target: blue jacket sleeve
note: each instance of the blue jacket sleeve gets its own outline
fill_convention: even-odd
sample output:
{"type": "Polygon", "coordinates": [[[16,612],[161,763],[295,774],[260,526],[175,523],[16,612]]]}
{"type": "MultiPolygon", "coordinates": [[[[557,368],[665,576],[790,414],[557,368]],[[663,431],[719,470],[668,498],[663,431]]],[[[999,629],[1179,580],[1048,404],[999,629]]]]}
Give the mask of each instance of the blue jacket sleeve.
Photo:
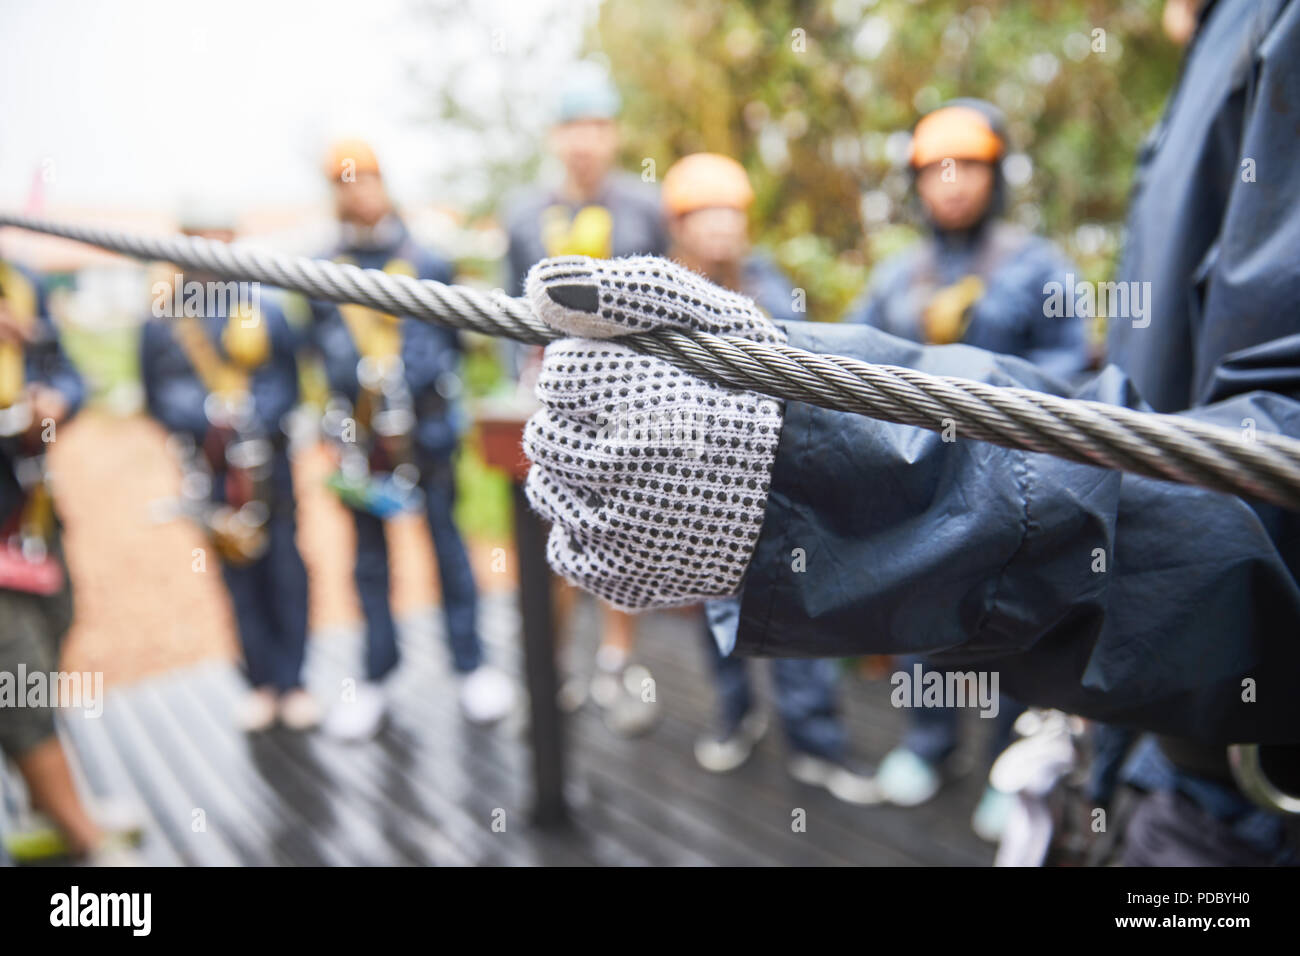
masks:
{"type": "Polygon", "coordinates": [[[297,404],[299,397],[299,381],[296,357],[296,338],[279,307],[262,304],[263,319],[267,322],[271,345],[271,355],[269,361],[253,373],[250,383],[253,405],[259,423],[267,434],[275,435],[280,432],[282,420],[297,404]]]}
{"type": "MultiPolygon", "coordinates": [[[[1001,674],[1002,688],[1021,701],[1160,732],[1215,741],[1300,739],[1300,597],[1293,570],[1300,566],[1300,535],[1294,519],[1230,496],[1108,471],[968,440],[790,402],[783,426],[763,528],[743,589],[736,645],[739,654],[782,657],[921,652],[955,663],[973,660],[1001,674]],[[1257,700],[1242,700],[1246,679],[1257,682],[1257,700]]],[[[1023,361],[964,346],[921,347],[865,327],[789,324],[792,345],[1004,385],[1018,385],[1061,393],[1064,387],[1023,361]]],[[[1203,420],[1300,436],[1300,404],[1293,396],[1255,390],[1188,413],[1203,420]]],[[[1141,407],[1126,378],[1112,366],[1086,387],[1079,397],[1141,407]]],[[[1300,343],[1278,361],[1300,363],[1300,343]]]]}
{"type": "MultiPolygon", "coordinates": [[[[886,329],[886,302],[898,296],[905,287],[909,278],[908,266],[914,253],[913,249],[890,257],[876,267],[866,288],[845,313],[843,320],[846,324],[865,325],[880,329],[886,329]]],[[[891,329],[894,334],[899,334],[901,330],[891,329]]]]}
{"type": "Polygon", "coordinates": [[[171,432],[191,435],[196,441],[201,441],[209,426],[204,409],[205,390],[189,368],[164,320],[150,319],[142,327],[140,341],[140,373],[145,395],[145,404],[149,413],[171,432]]]}
{"type": "Polygon", "coordinates": [[[1212,401],[1223,387],[1220,357],[1290,336],[1297,328],[1297,303],[1300,297],[1300,164],[1295,161],[1300,139],[1300,2],[1288,4],[1255,55],[1251,80],[1253,92],[1241,124],[1241,145],[1235,162],[1227,169],[1230,192],[1219,234],[1193,279],[1192,308],[1195,326],[1201,333],[1196,340],[1194,393],[1200,402],[1212,401]]]}
{"type": "Polygon", "coordinates": [[[30,381],[42,383],[60,392],[68,405],[67,417],[71,418],[81,408],[85,398],[84,380],[63,349],[58,332],[49,314],[46,289],[36,276],[28,276],[33,283],[37,304],[37,332],[36,341],[26,354],[26,373],[30,381]]]}
{"type": "MultiPolygon", "coordinates": [[[[1089,362],[1083,317],[1075,314],[1056,316],[1047,314],[1044,299],[1049,283],[1067,284],[1067,276],[1078,272],[1054,243],[1036,237],[999,269],[990,282],[989,288],[973,308],[971,327],[985,327],[1008,323],[1012,326],[1005,339],[1008,344],[1015,342],[1017,346],[996,349],[1021,356],[1049,374],[1068,382],[1076,382],[1089,362]]],[[[971,342],[987,347],[985,342],[971,342]]]]}
{"type": "MultiPolygon", "coordinates": [[[[455,268],[452,263],[433,253],[426,251],[421,255],[419,267],[419,278],[426,280],[431,280],[450,285],[455,279],[455,268]]],[[[433,331],[436,337],[444,347],[451,350],[458,359],[463,347],[461,336],[458,330],[446,326],[424,323],[427,328],[433,331]]]]}
{"type": "Polygon", "coordinates": [[[800,320],[794,309],[794,287],[792,282],[768,256],[762,253],[754,253],[745,261],[742,273],[743,291],[775,321],[782,322],[800,320]]]}

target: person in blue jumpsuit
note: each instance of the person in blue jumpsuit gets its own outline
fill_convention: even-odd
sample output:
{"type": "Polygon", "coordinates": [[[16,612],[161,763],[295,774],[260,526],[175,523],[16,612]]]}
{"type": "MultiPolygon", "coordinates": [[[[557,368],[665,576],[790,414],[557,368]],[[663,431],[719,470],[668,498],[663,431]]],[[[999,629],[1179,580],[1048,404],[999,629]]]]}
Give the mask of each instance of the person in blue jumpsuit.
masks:
{"type": "MultiPolygon", "coordinates": [[[[986,101],[968,98],[951,101],[923,117],[913,133],[910,161],[913,183],[928,232],[922,241],[879,265],[862,303],[851,309],[846,321],[869,325],[917,343],[946,344],[959,341],[1028,360],[1066,381],[1076,381],[1089,363],[1083,317],[1071,308],[1069,315],[1052,315],[1050,292],[1056,283],[1063,288],[1075,270],[1056,245],[1000,218],[1006,188],[1001,169],[1006,137],[1002,112],[986,101]]],[[[883,759],[876,775],[882,797],[901,806],[917,806],[933,798],[941,787],[945,766],[958,749],[958,711],[953,708],[919,708],[909,711],[905,739],[883,759]]],[[[988,786],[972,821],[978,834],[996,840],[1010,800],[988,786]]],[[[1010,742],[1014,720],[1023,709],[1004,699],[996,717],[988,748],[992,759],[1010,742]]],[[[901,668],[910,673],[916,664],[931,670],[920,657],[903,658],[901,668]]]]}
{"type": "Polygon", "coordinates": [[[575,63],[559,89],[548,146],[563,168],[563,178],[557,184],[540,184],[511,195],[504,204],[507,235],[506,292],[513,296],[522,295],[525,275],[535,263],[549,256],[583,254],[599,258],[640,254],[664,254],[669,246],[656,189],[636,176],[616,169],[619,141],[617,121],[622,101],[605,71],[594,63],[575,63]]]}
{"type": "MultiPolygon", "coordinates": [[[[454,670],[460,679],[460,703],[467,718],[480,724],[500,720],[513,708],[514,688],[504,674],[487,664],[478,629],[478,595],[467,549],[453,518],[455,490],[453,457],[464,429],[463,413],[457,402],[462,347],[456,331],[406,317],[394,317],[355,307],[313,302],[311,337],[323,360],[331,392],[356,410],[362,396],[361,374],[366,365],[388,362],[394,377],[379,388],[413,415],[410,442],[418,475],[418,498],[428,523],[436,555],[447,640],[454,670]]],[[[391,204],[374,150],[361,140],[335,143],[326,162],[342,233],[341,243],[328,257],[340,262],[449,283],[453,278],[450,264],[415,242],[391,204]]],[[[399,663],[398,635],[390,604],[389,554],[383,513],[352,506],[356,535],[355,580],[366,624],[365,678],[331,711],[326,730],[343,739],[366,739],[378,731],[387,709],[381,683],[399,663]]]]}
{"type": "MultiPolygon", "coordinates": [[[[661,198],[671,240],[671,257],[718,284],[747,295],[774,320],[793,321],[798,318],[796,295],[791,282],[768,256],[750,248],[748,214],[755,195],[744,166],[727,156],[698,152],[680,159],[665,173],[661,198]]],[[[787,767],[802,782],[826,787],[830,793],[850,803],[867,804],[877,802],[877,790],[871,776],[855,767],[849,757],[847,734],[836,701],[837,667],[834,661],[802,658],[773,660],[771,670],[777,708],[792,754],[787,767]]],[[[702,629],[706,653],[713,668],[722,718],[716,731],[697,740],[694,751],[700,767],[713,772],[726,772],[742,766],[766,731],[766,720],[755,700],[748,662],[734,656],[722,657],[706,627],[702,629]]]]}
{"type": "MultiPolygon", "coordinates": [[[[943,666],[999,673],[1001,688],[1018,700],[1157,735],[1147,792],[1128,829],[1124,861],[1139,864],[1295,861],[1294,839],[1281,815],[1251,802],[1234,782],[1224,748],[1244,742],[1274,749],[1294,767],[1300,723],[1300,514],[1251,499],[1109,470],[789,401],[783,409],[755,543],[744,555],[738,592],[709,606],[720,650],[745,656],[828,657],[867,653],[920,654],[943,666]],[[791,573],[793,548],[806,549],[806,573],[791,573]]],[[[1203,6],[1178,87],[1140,157],[1118,281],[1150,283],[1149,309],[1108,314],[1112,364],[1073,392],[1061,379],[1020,358],[966,345],[924,346],[860,324],[785,323],[791,347],[1169,414],[1234,430],[1245,441],[1262,432],[1300,438],[1300,338],[1294,320],[1300,293],[1300,167],[1293,160],[1300,137],[1300,1],[1216,0],[1203,6]]],[[[601,307],[582,274],[566,259],[564,286],[538,285],[533,306],[556,327],[601,307]]],[[[617,539],[584,534],[608,553],[580,557],[591,566],[623,566],[646,607],[672,568],[632,556],[617,539]]],[[[600,579],[583,576],[558,549],[550,559],[578,581],[600,587],[600,579]]],[[[673,319],[707,327],[710,317],[683,308],[673,319]]],[[[645,365],[624,365],[625,380],[636,381],[645,365]]],[[[605,323],[631,331],[634,316],[605,323]]]]}
{"type": "MultiPolygon", "coordinates": [[[[58,670],[62,644],[73,617],[73,592],[62,548],[62,529],[51,499],[43,462],[44,453],[81,406],[86,392],[82,379],[62,349],[47,307],[47,296],[39,275],[15,263],[0,260],[0,547],[5,550],[0,582],[0,673],[50,673],[58,670]]],[[[56,707],[46,702],[38,706],[0,706],[0,756],[12,760],[23,779],[33,809],[49,820],[56,855],[103,862],[109,858],[118,834],[107,832],[79,797],[70,764],[56,728],[56,707]]],[[[0,861],[28,862],[25,833],[16,828],[5,834],[0,861]]]]}
{"type": "Polygon", "coordinates": [[[1063,284],[1077,271],[1055,244],[1001,218],[1006,186],[1000,167],[1006,144],[1005,120],[998,108],[980,99],[964,98],[947,103],[919,120],[913,135],[909,165],[927,234],[920,242],[878,265],[862,301],[849,309],[847,322],[866,324],[911,341],[933,344],[960,342],[1004,354],[1020,356],[1066,382],[1076,381],[1089,365],[1083,316],[1071,308],[1069,316],[1054,314],[1051,292],[1055,284],[1063,284]]]}
{"type": "MultiPolygon", "coordinates": [[[[298,402],[299,388],[295,338],[280,308],[253,285],[211,282],[214,278],[192,270],[160,283],[140,340],[140,370],[148,412],[170,432],[192,442],[197,472],[210,486],[201,507],[229,516],[227,509],[264,509],[263,539],[246,552],[221,556],[221,571],[231,599],[251,690],[240,707],[239,721],[247,731],[266,730],[276,719],[292,729],[306,730],[319,724],[320,706],[302,685],[308,626],[308,586],[305,566],[296,542],[296,502],[284,420],[298,402]],[[239,451],[257,453],[259,461],[240,462],[239,451]],[[261,476],[257,490],[253,490],[254,473],[261,476]]],[[[234,234],[228,223],[210,214],[182,223],[186,234],[230,242],[234,234]]]]}
{"type": "MultiPolygon", "coordinates": [[[[620,96],[603,66],[585,61],[572,65],[558,88],[547,145],[564,172],[557,183],[538,183],[509,196],[503,206],[508,242],[505,269],[506,292],[513,296],[522,295],[525,275],[536,262],[551,255],[581,254],[604,258],[641,254],[664,255],[669,245],[656,188],[641,177],[618,169],[620,96]]],[[[619,736],[635,736],[649,731],[659,719],[659,706],[639,691],[650,675],[645,666],[633,663],[637,636],[635,617],[604,605],[601,610],[602,632],[595,658],[595,673],[590,683],[591,698],[601,707],[605,724],[619,736]]],[[[587,699],[587,684],[575,674],[564,679],[559,696],[562,709],[574,711],[587,699]]],[[[517,378],[527,378],[527,359],[541,351],[506,343],[505,355],[517,378]]],[[[570,595],[562,592],[560,617],[569,617],[570,595]]]]}

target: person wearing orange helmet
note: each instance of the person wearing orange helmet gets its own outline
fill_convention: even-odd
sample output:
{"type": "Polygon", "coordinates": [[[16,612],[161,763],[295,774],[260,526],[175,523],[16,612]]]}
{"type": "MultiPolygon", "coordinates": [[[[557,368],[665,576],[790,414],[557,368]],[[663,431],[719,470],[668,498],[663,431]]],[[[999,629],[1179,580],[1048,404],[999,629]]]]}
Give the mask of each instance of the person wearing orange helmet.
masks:
{"type": "MultiPolygon", "coordinates": [[[[1050,318],[1044,308],[1046,285],[1070,272],[1069,263],[1055,245],[999,218],[1006,186],[1001,170],[1007,139],[1002,113],[984,100],[965,98],[951,101],[923,116],[912,133],[909,160],[916,196],[930,233],[923,241],[878,265],[863,303],[851,310],[847,321],[871,325],[909,340],[930,344],[966,343],[1028,359],[1044,370],[1068,380],[1077,377],[1089,365],[1082,318],[1050,318]]],[[[897,805],[916,806],[936,796],[958,744],[958,713],[951,709],[912,710],[904,740],[882,760],[877,777],[883,797],[897,805]]],[[[990,788],[976,811],[973,824],[980,835],[995,840],[1010,803],[990,788]]],[[[1007,703],[1000,710],[991,748],[995,756],[1010,741],[1011,727],[1021,708],[1007,703]]],[[[929,665],[917,657],[903,660],[904,672],[929,665]]]]}
{"type": "Polygon", "coordinates": [[[952,101],[922,117],[913,131],[909,160],[916,194],[929,234],[923,241],[878,265],[863,301],[851,309],[847,321],[871,325],[909,340],[930,344],[964,343],[1023,358],[1069,382],[1085,371],[1089,363],[1082,317],[1056,318],[1045,307],[1048,286],[1073,271],[1069,261],[1054,244],[1000,218],[1006,189],[1001,167],[1006,151],[1005,122],[999,109],[982,100],[965,98],[952,101]]]}
{"type": "MultiPolygon", "coordinates": [[[[323,360],[331,394],[324,423],[340,454],[340,467],[329,483],[352,512],[356,530],[355,580],[367,629],[365,669],[350,698],[338,703],[327,717],[326,730],[342,740],[371,738],[381,728],[387,709],[384,681],[400,662],[397,635],[389,598],[389,554],[385,520],[400,511],[422,510],[427,520],[436,556],[451,663],[460,680],[460,706],[467,720],[485,724],[504,718],[514,706],[514,686],[503,672],[487,664],[478,628],[478,595],[468,552],[453,515],[456,492],[453,461],[465,423],[459,406],[461,342],[455,330],[358,306],[313,302],[312,335],[323,360]]],[[[415,242],[391,201],[375,151],[361,139],[336,142],[324,161],[342,237],[330,256],[336,261],[425,280],[452,282],[452,264],[415,242]]]]}
{"type": "Polygon", "coordinates": [[[794,294],[791,283],[765,255],[752,251],[749,239],[749,209],[755,197],[748,175],[739,162],[724,155],[700,152],[686,156],[673,165],[665,175],[662,188],[662,203],[669,232],[671,256],[720,285],[750,295],[763,309],[777,319],[795,319],[794,294]]]}
{"type": "MultiPolygon", "coordinates": [[[[748,175],[740,163],[725,155],[699,152],[682,158],[667,171],[662,184],[662,203],[671,243],[670,256],[721,286],[746,295],[773,318],[784,321],[796,319],[793,286],[768,257],[752,249],[749,238],[749,210],[755,197],[748,175]]],[[[801,782],[822,786],[847,803],[864,804],[876,802],[876,789],[870,775],[859,770],[849,761],[847,736],[836,704],[837,667],[825,659],[774,659],[771,670],[778,712],[792,753],[787,768],[801,782]]],[[[755,699],[747,662],[737,657],[721,655],[708,627],[702,628],[705,650],[713,669],[721,709],[718,727],[697,739],[693,752],[700,767],[718,773],[732,771],[746,762],[768,727],[755,699]]]]}

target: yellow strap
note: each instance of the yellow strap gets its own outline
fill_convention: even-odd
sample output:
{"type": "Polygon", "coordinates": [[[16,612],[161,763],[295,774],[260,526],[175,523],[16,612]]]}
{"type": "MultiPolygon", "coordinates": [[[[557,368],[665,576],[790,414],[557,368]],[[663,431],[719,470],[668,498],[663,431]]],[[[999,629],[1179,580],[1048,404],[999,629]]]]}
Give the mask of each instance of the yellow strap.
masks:
{"type": "Polygon", "coordinates": [[[250,372],[266,363],[270,357],[271,347],[269,328],[259,313],[244,304],[234,308],[226,320],[221,339],[224,350],[232,364],[246,372],[250,372]]]}
{"type": "Polygon", "coordinates": [[[51,538],[54,526],[54,517],[52,497],[49,489],[47,476],[43,473],[41,481],[32,488],[24,503],[20,520],[20,527],[23,534],[28,537],[35,537],[48,542],[51,538]]]}
{"type": "MultiPolygon", "coordinates": [[[[12,318],[22,331],[30,333],[36,321],[37,299],[36,289],[23,273],[4,262],[0,262],[0,286],[3,290],[4,300],[12,318]]],[[[20,342],[0,342],[0,408],[8,408],[22,399],[26,387],[25,366],[25,350],[20,342]]]]}
{"type": "Polygon", "coordinates": [[[400,322],[393,316],[361,306],[345,304],[339,307],[359,355],[363,357],[388,358],[399,355],[401,345],[400,322]]]}
{"type": "Polygon", "coordinates": [[[960,341],[964,336],[971,320],[973,307],[985,293],[984,281],[978,275],[967,275],[953,284],[937,290],[932,296],[923,313],[923,321],[927,343],[932,344],[950,344],[960,341]]]}
{"type": "Polygon", "coordinates": [[[187,316],[172,321],[176,339],[208,392],[224,396],[238,395],[247,392],[247,372],[223,360],[208,336],[199,317],[187,316]]]}
{"type": "Polygon", "coordinates": [[[35,323],[38,299],[36,289],[22,272],[5,262],[0,262],[0,286],[4,293],[4,299],[9,307],[11,314],[25,330],[31,331],[35,323]]]}
{"type": "Polygon", "coordinates": [[[21,400],[25,390],[25,356],[23,347],[19,343],[6,341],[0,343],[0,408],[9,408],[21,400]]]}
{"type": "Polygon", "coordinates": [[[546,207],[541,216],[541,228],[543,245],[550,257],[569,255],[584,255],[600,259],[610,258],[612,254],[612,217],[604,206],[585,206],[570,218],[569,208],[559,204],[546,207]]]}
{"type": "MultiPolygon", "coordinates": [[[[400,319],[393,315],[357,305],[343,304],[339,309],[360,357],[391,358],[401,354],[401,330],[400,319]]],[[[385,264],[383,271],[390,274],[418,277],[417,271],[411,263],[402,259],[394,259],[385,264]]],[[[345,262],[350,261],[345,257],[335,261],[345,262]]]]}

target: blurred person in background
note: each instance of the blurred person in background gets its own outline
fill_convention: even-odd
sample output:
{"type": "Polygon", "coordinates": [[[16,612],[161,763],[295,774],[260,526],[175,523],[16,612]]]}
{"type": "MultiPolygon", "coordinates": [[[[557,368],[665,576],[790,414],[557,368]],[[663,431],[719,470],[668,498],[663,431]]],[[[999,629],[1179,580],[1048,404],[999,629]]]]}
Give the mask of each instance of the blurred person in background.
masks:
{"type": "MultiPolygon", "coordinates": [[[[533,264],[546,257],[570,254],[606,258],[640,254],[666,254],[668,243],[656,190],[634,175],[615,169],[620,142],[617,122],[622,101],[606,70],[591,61],[574,65],[559,91],[548,147],[564,169],[561,181],[554,185],[538,185],[508,202],[505,218],[508,235],[506,291],[513,296],[522,295],[525,276],[533,264]]],[[[635,618],[610,607],[602,607],[603,631],[595,661],[596,673],[590,684],[592,698],[602,707],[607,726],[618,734],[630,736],[648,731],[659,717],[657,704],[640,693],[650,675],[645,667],[631,663],[637,637],[635,618]]],[[[563,682],[559,703],[567,711],[578,709],[586,698],[586,682],[574,674],[563,682]]],[[[529,357],[535,366],[541,350],[511,349],[511,359],[526,380],[529,357]]],[[[561,618],[571,618],[572,595],[560,599],[561,618]]]]}
{"type": "MultiPolygon", "coordinates": [[[[0,259],[0,672],[10,680],[10,692],[28,694],[31,675],[51,675],[59,670],[62,644],[73,617],[73,596],[62,546],[62,528],[53,502],[45,458],[47,445],[57,439],[57,430],[76,413],[85,396],[82,380],[63,352],[46,306],[46,296],[37,275],[0,259]],[[21,668],[29,680],[20,680],[21,668]]],[[[0,700],[0,752],[18,767],[35,813],[20,831],[5,835],[5,850],[17,862],[56,857],[84,858],[109,865],[128,861],[131,830],[114,828],[90,812],[77,793],[68,759],[56,730],[55,707],[78,702],[49,699],[38,701],[0,700]]]]}
{"type": "MultiPolygon", "coordinates": [[[[387,708],[383,682],[399,663],[398,637],[390,603],[390,563],[385,519],[405,510],[418,510],[424,513],[436,556],[447,642],[459,686],[461,712],[474,723],[490,723],[502,719],[514,708],[515,687],[505,674],[487,664],[478,628],[478,594],[467,548],[453,517],[456,494],[454,459],[465,425],[459,408],[461,341],[455,330],[358,306],[313,301],[311,338],[322,356],[331,394],[324,425],[340,452],[340,467],[330,483],[352,513],[356,531],[355,580],[366,625],[365,677],[350,696],[330,710],[326,729],[340,739],[361,740],[372,737],[381,727],[387,708]]],[[[451,283],[452,265],[415,242],[390,200],[375,152],[362,140],[344,140],[332,146],[324,163],[341,231],[341,242],[326,257],[363,268],[451,283]]]]}
{"type": "MultiPolygon", "coordinates": [[[[296,503],[284,419],[298,403],[299,387],[294,337],[279,307],[261,296],[256,284],[219,282],[207,273],[177,270],[156,286],[152,314],[141,329],[140,370],[148,412],[171,433],[183,467],[182,502],[207,533],[217,553],[234,612],[250,690],[241,703],[237,719],[246,732],[264,731],[278,720],[292,730],[308,730],[320,723],[320,704],[304,689],[302,673],[307,641],[308,587],[306,570],[296,542],[296,503]]],[[[229,243],[235,236],[232,218],[223,211],[192,202],[183,210],[181,226],[185,234],[229,243]]]]}
{"type": "MultiPolygon", "coordinates": [[[[912,138],[910,160],[914,188],[929,234],[920,242],[878,266],[863,303],[851,311],[848,321],[867,324],[914,342],[939,345],[962,342],[1027,359],[1070,384],[1089,365],[1083,317],[1055,318],[1044,309],[1049,283],[1061,282],[1074,268],[1055,245],[1001,219],[1005,187],[1000,165],[1006,150],[1005,122],[1000,111],[981,99],[958,99],[930,112],[918,122],[912,138]]],[[[884,758],[876,774],[882,797],[900,806],[918,806],[937,795],[959,745],[959,712],[952,708],[918,708],[908,712],[909,728],[901,744],[884,758]]],[[[972,821],[977,834],[996,841],[1010,805],[1008,797],[987,786],[972,821]]],[[[1013,725],[1022,708],[1007,699],[999,710],[989,745],[991,763],[1010,741],[1013,725]]],[[[900,662],[909,674],[918,663],[926,673],[931,669],[918,657],[900,662]]]]}
{"type": "MultiPolygon", "coordinates": [[[[671,241],[670,256],[721,286],[746,294],[774,320],[795,321],[793,286],[769,258],[750,249],[748,211],[755,197],[746,170],[731,157],[699,152],[679,160],[664,175],[661,198],[671,241]]],[[[847,735],[836,704],[837,664],[826,659],[775,659],[770,667],[778,713],[792,754],[788,764],[789,773],[801,782],[824,787],[844,801],[862,805],[877,802],[877,793],[871,777],[849,763],[847,735]]],[[[719,774],[743,766],[766,732],[767,722],[754,697],[748,661],[721,654],[707,627],[702,627],[706,654],[713,670],[720,708],[720,722],[715,732],[701,737],[694,746],[695,758],[702,768],[719,774]]]]}
{"type": "Polygon", "coordinates": [[[1084,316],[1056,318],[1047,311],[1048,285],[1062,280],[1076,269],[1055,244],[1001,218],[1006,188],[1000,165],[1006,150],[1005,120],[1000,110],[983,100],[965,98],[949,102],[920,119],[913,133],[909,162],[914,188],[928,232],[920,242],[878,265],[862,302],[851,308],[846,321],[866,324],[914,342],[943,345],[960,342],[1028,360],[1070,385],[1088,368],[1084,316]]]}
{"type": "Polygon", "coordinates": [[[596,63],[582,62],[574,65],[560,88],[548,142],[550,150],[562,167],[562,178],[558,184],[536,186],[511,199],[505,215],[508,237],[506,292],[513,296],[523,295],[524,278],[533,264],[546,257],[569,254],[606,258],[640,254],[665,254],[668,243],[656,190],[635,175],[615,169],[620,143],[618,126],[621,98],[605,70],[596,63]]]}

